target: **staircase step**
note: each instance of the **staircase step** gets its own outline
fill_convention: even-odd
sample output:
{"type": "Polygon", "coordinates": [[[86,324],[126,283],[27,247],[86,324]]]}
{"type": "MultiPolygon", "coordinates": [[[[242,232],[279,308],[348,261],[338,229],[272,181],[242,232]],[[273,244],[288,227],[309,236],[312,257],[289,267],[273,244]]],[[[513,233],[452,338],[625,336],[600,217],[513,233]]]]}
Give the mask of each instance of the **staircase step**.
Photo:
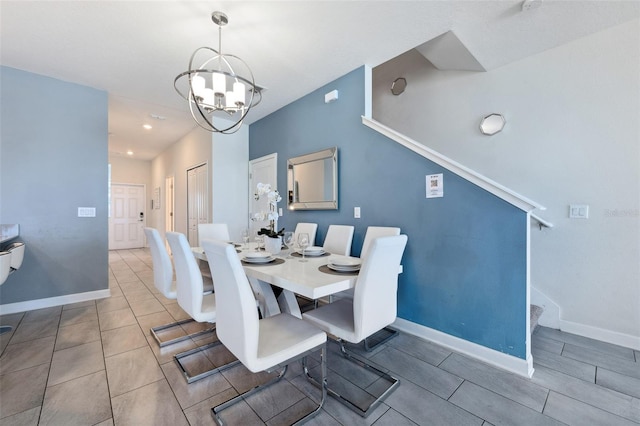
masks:
{"type": "Polygon", "coordinates": [[[545,309],[537,305],[533,305],[530,305],[530,333],[532,334],[537,326],[538,325],[538,321],[544,310],[545,309]]]}

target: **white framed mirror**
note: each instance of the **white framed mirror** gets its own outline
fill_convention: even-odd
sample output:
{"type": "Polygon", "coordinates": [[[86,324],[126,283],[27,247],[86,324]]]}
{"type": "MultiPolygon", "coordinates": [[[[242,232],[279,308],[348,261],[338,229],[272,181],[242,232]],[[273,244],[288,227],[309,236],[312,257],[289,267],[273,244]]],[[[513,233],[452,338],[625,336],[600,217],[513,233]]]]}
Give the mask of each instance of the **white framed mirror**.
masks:
{"type": "Polygon", "coordinates": [[[337,170],[338,152],[337,147],[334,147],[292,158],[287,161],[288,210],[336,210],[338,206],[338,183],[337,170]]]}

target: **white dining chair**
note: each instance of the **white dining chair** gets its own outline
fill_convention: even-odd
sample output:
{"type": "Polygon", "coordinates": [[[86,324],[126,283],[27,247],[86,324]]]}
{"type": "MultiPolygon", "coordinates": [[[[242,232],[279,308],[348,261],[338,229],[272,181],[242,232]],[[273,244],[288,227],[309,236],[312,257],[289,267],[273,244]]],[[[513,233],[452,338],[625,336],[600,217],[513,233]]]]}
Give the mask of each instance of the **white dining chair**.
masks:
{"type": "Polygon", "coordinates": [[[22,264],[24,259],[24,255],[26,246],[24,242],[14,242],[2,249],[10,253],[11,253],[11,262],[10,266],[12,271],[14,271],[20,268],[22,264]]]}
{"type": "Polygon", "coordinates": [[[298,236],[301,233],[307,233],[309,236],[309,245],[311,246],[315,245],[316,236],[318,224],[316,223],[297,223],[294,233],[294,246],[297,242],[298,236]]]}
{"type": "MultiPolygon", "coordinates": [[[[363,408],[350,401],[329,387],[327,391],[365,418],[399,383],[397,379],[384,372],[349,354],[345,349],[344,341],[356,344],[393,323],[397,314],[398,269],[407,241],[407,235],[379,237],[372,240],[367,256],[363,261],[355,286],[354,299],[342,299],[302,314],[303,318],[338,339],[343,356],[376,373],[390,383],[389,387],[367,407],[363,408]]],[[[314,384],[319,385],[311,376],[307,375],[314,384]]]]}
{"type": "Polygon", "coordinates": [[[333,254],[346,256],[350,256],[352,243],[354,232],[354,226],[342,225],[329,225],[324,241],[323,246],[324,251],[333,254]]]}
{"type": "MultiPolygon", "coordinates": [[[[185,235],[177,232],[167,232],[166,237],[173,255],[176,273],[176,280],[177,300],[180,307],[194,320],[201,323],[215,323],[217,316],[216,294],[203,294],[203,278],[185,235]]],[[[226,364],[192,374],[182,361],[197,353],[220,345],[219,340],[215,342],[184,352],[175,355],[175,359],[188,383],[194,382],[231,366],[235,363],[229,360],[226,364]]]]}
{"type": "MultiPolygon", "coordinates": [[[[202,246],[202,241],[206,239],[210,239],[226,241],[230,241],[230,236],[227,223],[200,223],[198,226],[198,246],[202,246]]],[[[202,274],[204,277],[211,278],[209,267],[206,261],[197,261],[202,274]]]]}
{"type": "MultiPolygon", "coordinates": [[[[360,258],[364,260],[367,256],[372,242],[377,238],[383,236],[399,236],[401,231],[399,227],[391,227],[369,226],[366,232],[361,251],[360,258]]],[[[364,341],[364,346],[366,351],[371,351],[380,345],[397,336],[398,335],[398,331],[385,326],[376,336],[367,337],[364,341]]],[[[353,290],[350,290],[350,297],[353,298],[353,290]]]]}
{"type": "MultiPolygon", "coordinates": [[[[158,230],[154,228],[144,227],[144,231],[151,253],[153,266],[154,282],[155,287],[165,298],[176,301],[177,297],[176,283],[173,279],[173,270],[172,263],[158,230]]],[[[161,347],[176,343],[210,332],[213,328],[208,329],[189,334],[184,334],[178,337],[163,341],[160,337],[164,334],[171,334],[171,330],[183,329],[179,326],[195,321],[191,318],[159,326],[153,327],[150,330],[151,334],[161,347]]],[[[212,292],[213,288],[213,284],[209,279],[206,283],[203,279],[203,290],[206,292],[212,292]]]]}
{"type": "Polygon", "coordinates": [[[250,371],[255,373],[283,366],[280,374],[269,381],[212,408],[213,414],[222,425],[221,411],[233,404],[262,389],[280,380],[286,372],[288,364],[301,358],[306,371],[306,357],[316,351],[321,350],[321,397],[318,407],[298,421],[301,423],[316,415],[321,409],[326,397],[326,333],[309,323],[285,313],[278,314],[260,319],[256,307],[255,298],[237,253],[232,246],[214,240],[204,240],[203,246],[211,268],[217,300],[217,335],[220,340],[240,361],[250,371]]]}

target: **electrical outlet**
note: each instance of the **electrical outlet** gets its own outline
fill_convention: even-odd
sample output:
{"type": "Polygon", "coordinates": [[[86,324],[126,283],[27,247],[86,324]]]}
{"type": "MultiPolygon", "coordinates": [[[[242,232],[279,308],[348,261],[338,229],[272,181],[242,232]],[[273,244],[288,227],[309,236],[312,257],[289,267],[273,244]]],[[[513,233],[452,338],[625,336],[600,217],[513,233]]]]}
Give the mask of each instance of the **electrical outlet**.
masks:
{"type": "Polygon", "coordinates": [[[96,208],[94,207],[78,207],[78,212],[77,216],[80,217],[96,217],[96,208]]]}

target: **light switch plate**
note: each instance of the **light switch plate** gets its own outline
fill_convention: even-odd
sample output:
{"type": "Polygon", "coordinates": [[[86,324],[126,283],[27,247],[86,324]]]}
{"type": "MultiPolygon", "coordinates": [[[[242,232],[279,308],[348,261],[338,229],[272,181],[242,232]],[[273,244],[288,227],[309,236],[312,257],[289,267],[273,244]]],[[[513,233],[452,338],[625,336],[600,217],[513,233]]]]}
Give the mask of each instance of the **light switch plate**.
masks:
{"type": "Polygon", "coordinates": [[[354,218],[360,218],[361,216],[361,212],[360,207],[354,207],[354,218]]]}
{"type": "Polygon", "coordinates": [[[580,219],[588,219],[589,215],[589,205],[575,205],[575,204],[569,206],[569,218],[580,219]]]}
{"type": "Polygon", "coordinates": [[[96,217],[96,208],[94,207],[78,207],[78,212],[77,216],[80,217],[96,217]]]}

